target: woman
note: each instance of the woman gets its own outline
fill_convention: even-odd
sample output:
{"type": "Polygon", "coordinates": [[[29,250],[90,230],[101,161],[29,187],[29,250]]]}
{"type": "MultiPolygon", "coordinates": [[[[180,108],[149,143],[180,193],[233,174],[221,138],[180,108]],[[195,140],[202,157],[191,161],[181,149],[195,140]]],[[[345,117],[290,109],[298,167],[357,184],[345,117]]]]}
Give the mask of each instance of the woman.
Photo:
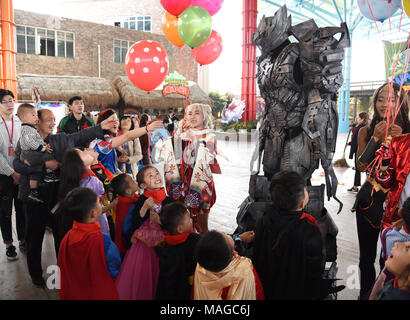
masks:
{"type": "Polygon", "coordinates": [[[186,120],[181,120],[177,130],[173,138],[174,146],[170,146],[170,140],[167,140],[164,150],[165,168],[164,170],[168,192],[173,198],[183,201],[190,211],[195,227],[201,234],[205,234],[208,230],[208,216],[211,208],[214,204],[216,200],[216,195],[213,177],[212,173],[221,173],[219,165],[216,160],[216,137],[212,130],[212,115],[210,106],[205,104],[190,104],[186,110],[186,120]],[[179,171],[175,169],[179,160],[178,167],[179,171]]]}
{"type": "MultiPolygon", "coordinates": [[[[122,149],[123,149],[127,157],[126,156],[127,162],[121,162],[121,156],[118,160],[120,164],[120,170],[123,172],[130,173],[135,180],[138,172],[138,168],[137,163],[139,161],[143,158],[142,155],[140,141],[137,137],[136,139],[130,140],[122,145],[122,149]]],[[[135,126],[134,125],[134,121],[132,121],[131,117],[127,116],[123,116],[120,120],[120,125],[119,129],[120,131],[120,135],[123,135],[130,131],[134,130],[135,126]]]]}
{"type": "MultiPolygon", "coordinates": [[[[374,264],[377,251],[377,244],[379,236],[381,221],[383,213],[383,204],[386,198],[387,189],[380,185],[369,172],[369,166],[375,157],[375,153],[385,141],[386,133],[393,138],[402,134],[403,130],[409,131],[407,111],[408,113],[407,103],[403,94],[400,94],[400,85],[385,83],[374,92],[372,103],[374,115],[371,124],[359,130],[358,141],[358,148],[356,160],[358,169],[362,172],[367,171],[366,181],[358,193],[354,207],[356,211],[356,217],[360,256],[359,266],[361,274],[361,282],[360,299],[364,299],[374,282],[376,276],[374,264]],[[388,110],[390,105],[393,111],[396,103],[403,104],[394,125],[391,120],[387,121],[388,114],[392,117],[393,112],[388,110]],[[389,121],[389,128],[386,127],[389,121]]],[[[380,268],[382,269],[384,265],[383,259],[380,259],[380,268]]]]}
{"type": "MultiPolygon", "coordinates": [[[[150,164],[149,157],[149,138],[148,134],[145,134],[139,137],[142,154],[143,158],[142,157],[142,162],[143,166],[149,165],[150,164]]],[[[145,127],[149,120],[149,118],[147,114],[143,114],[140,119],[140,127],[145,127]]]]}
{"type": "Polygon", "coordinates": [[[133,140],[146,134],[150,131],[158,129],[162,126],[162,122],[158,121],[155,121],[150,124],[147,123],[139,128],[134,129],[124,133],[123,135],[117,136],[119,123],[117,115],[112,109],[108,109],[100,113],[97,121],[97,125],[107,119],[113,116],[116,120],[116,125],[112,129],[104,131],[104,139],[98,140],[94,148],[99,154],[98,160],[109,170],[110,170],[114,175],[118,173],[117,156],[115,148],[122,152],[120,146],[129,141],[133,140]]]}
{"type": "MultiPolygon", "coordinates": [[[[356,155],[358,146],[358,134],[361,128],[366,127],[368,124],[368,113],[366,112],[362,112],[358,114],[357,124],[355,126],[352,130],[352,136],[350,144],[350,150],[349,159],[351,159],[356,158],[355,155],[356,155]]],[[[361,172],[358,168],[356,163],[356,159],[355,160],[355,170],[354,183],[353,187],[347,190],[348,191],[354,192],[358,192],[361,185],[361,172]]]]}

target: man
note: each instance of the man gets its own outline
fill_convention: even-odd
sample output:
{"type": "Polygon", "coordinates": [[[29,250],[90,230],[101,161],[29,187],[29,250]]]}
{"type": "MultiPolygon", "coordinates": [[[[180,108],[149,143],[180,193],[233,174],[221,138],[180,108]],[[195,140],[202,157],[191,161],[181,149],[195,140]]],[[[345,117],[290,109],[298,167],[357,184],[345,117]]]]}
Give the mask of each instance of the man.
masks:
{"type": "Polygon", "coordinates": [[[254,266],[261,280],[267,300],[287,299],[292,300],[299,299],[308,300],[325,298],[329,293],[339,291],[344,287],[331,288],[331,280],[322,279],[322,274],[324,270],[321,231],[312,216],[302,212],[309,201],[309,198],[303,177],[295,172],[282,171],[275,174],[272,178],[270,188],[272,203],[265,211],[263,215],[257,222],[255,231],[254,256],[254,266]]]}
{"type": "Polygon", "coordinates": [[[84,103],[82,97],[78,96],[73,96],[75,97],[70,98],[68,103],[71,113],[63,118],[58,126],[57,130],[60,134],[60,132],[64,132],[68,134],[77,132],[88,127],[95,126],[94,122],[91,118],[84,116],[84,103]]]}
{"type": "Polygon", "coordinates": [[[171,136],[172,134],[173,136],[174,128],[174,122],[178,121],[178,119],[174,114],[173,109],[169,109],[168,114],[168,116],[163,121],[163,122],[165,126],[168,130],[171,136]]]}
{"type": "Polygon", "coordinates": [[[20,175],[14,169],[12,164],[15,157],[14,151],[20,137],[21,125],[21,121],[14,114],[14,96],[12,92],[4,89],[0,89],[0,181],[0,224],[3,240],[6,246],[6,255],[8,260],[14,260],[18,258],[16,248],[13,244],[12,229],[12,217],[13,198],[16,215],[16,226],[18,238],[20,242],[20,250],[24,250],[24,233],[25,225],[23,204],[17,198],[20,175]]]}
{"type": "MultiPolygon", "coordinates": [[[[29,167],[19,160],[20,150],[18,145],[16,149],[16,157],[13,163],[15,170],[21,173],[19,195],[19,199],[26,199],[29,191],[29,176],[35,172],[42,172],[46,169],[56,170],[63,159],[65,151],[78,146],[86,145],[96,138],[103,138],[103,130],[111,130],[119,121],[111,118],[104,120],[100,125],[87,128],[76,133],[68,134],[62,133],[56,134],[52,134],[55,126],[55,118],[51,110],[43,109],[38,111],[39,122],[38,125],[38,131],[43,140],[50,145],[55,160],[46,161],[45,166],[29,167]]],[[[57,256],[60,240],[61,242],[60,222],[61,216],[56,213],[51,215],[52,210],[56,204],[57,198],[58,182],[39,183],[39,192],[42,203],[28,202],[27,205],[26,215],[27,232],[26,236],[27,246],[27,262],[29,271],[33,284],[39,287],[45,287],[45,282],[42,276],[43,271],[41,261],[42,246],[45,230],[48,221],[51,217],[56,254],[57,256]]]]}

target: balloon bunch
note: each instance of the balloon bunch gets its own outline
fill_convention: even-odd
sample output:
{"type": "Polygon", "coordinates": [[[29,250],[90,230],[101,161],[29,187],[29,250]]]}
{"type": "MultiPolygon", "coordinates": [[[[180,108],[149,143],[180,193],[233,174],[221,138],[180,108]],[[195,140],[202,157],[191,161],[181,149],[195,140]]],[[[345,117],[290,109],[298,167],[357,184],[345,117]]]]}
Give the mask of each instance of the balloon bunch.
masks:
{"type": "Polygon", "coordinates": [[[162,28],[165,35],[169,41],[179,48],[183,47],[185,44],[191,48],[194,59],[201,65],[206,65],[215,61],[220,55],[222,51],[222,39],[218,32],[212,29],[212,16],[216,14],[220,9],[224,0],[161,0],[162,5],[166,11],[162,19],[162,28]]]}

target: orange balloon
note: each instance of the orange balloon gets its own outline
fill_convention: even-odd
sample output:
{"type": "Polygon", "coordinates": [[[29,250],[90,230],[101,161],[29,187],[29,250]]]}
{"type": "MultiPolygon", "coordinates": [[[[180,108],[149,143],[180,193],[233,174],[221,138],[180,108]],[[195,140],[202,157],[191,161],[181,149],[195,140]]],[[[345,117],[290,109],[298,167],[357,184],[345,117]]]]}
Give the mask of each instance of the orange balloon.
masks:
{"type": "Polygon", "coordinates": [[[167,12],[166,11],[162,19],[162,28],[165,35],[169,41],[175,45],[175,46],[180,47],[184,46],[185,44],[182,40],[178,32],[178,17],[174,16],[167,12]]]}

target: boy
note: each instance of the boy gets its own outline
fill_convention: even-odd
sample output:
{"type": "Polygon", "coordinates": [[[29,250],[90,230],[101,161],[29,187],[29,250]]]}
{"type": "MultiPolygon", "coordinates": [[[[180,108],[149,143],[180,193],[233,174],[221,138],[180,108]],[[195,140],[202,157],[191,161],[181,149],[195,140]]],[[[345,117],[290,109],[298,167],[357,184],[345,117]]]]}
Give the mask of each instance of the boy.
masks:
{"type": "Polygon", "coordinates": [[[127,240],[128,248],[131,244],[131,238],[133,234],[146,220],[150,219],[159,223],[160,223],[159,213],[162,207],[174,201],[174,200],[166,195],[165,189],[163,186],[163,181],[159,172],[155,167],[145,166],[137,173],[137,183],[140,188],[144,190],[144,192],[129,211],[124,220],[122,228],[122,234],[127,240]]]}
{"type": "Polygon", "coordinates": [[[255,230],[254,253],[253,261],[257,272],[260,276],[267,300],[282,299],[324,299],[331,291],[331,281],[322,279],[323,267],[322,241],[321,232],[314,218],[303,211],[309,200],[304,180],[298,173],[283,171],[276,174],[272,177],[270,188],[272,203],[257,222],[255,230]]]}
{"type": "MultiPolygon", "coordinates": [[[[36,108],[30,104],[25,103],[18,106],[17,115],[22,123],[21,130],[21,134],[19,142],[22,150],[21,156],[21,160],[32,166],[36,166],[46,162],[55,158],[51,155],[52,151],[49,145],[44,142],[37,130],[35,126],[37,125],[39,120],[36,108]]],[[[42,175],[36,174],[30,175],[30,193],[27,197],[31,200],[39,203],[44,202],[39,198],[38,183],[42,178],[42,175]]],[[[44,182],[58,182],[58,180],[52,171],[50,169],[44,177],[44,182]]]]}
{"type": "Polygon", "coordinates": [[[99,224],[96,222],[102,211],[97,194],[90,189],[79,187],[71,191],[66,197],[62,205],[63,214],[70,216],[74,219],[73,227],[64,237],[60,246],[58,258],[58,263],[61,273],[61,282],[60,299],[63,300],[118,300],[118,295],[113,278],[117,276],[120,269],[121,261],[118,250],[111,240],[110,235],[101,233],[99,224]]]}
{"type": "Polygon", "coordinates": [[[138,185],[132,178],[129,174],[123,173],[113,178],[110,185],[114,196],[118,199],[118,202],[115,209],[116,218],[115,219],[115,239],[114,241],[122,257],[126,254],[126,240],[122,234],[122,228],[123,222],[132,205],[136,203],[139,197],[136,193],[139,189],[138,185]]]}
{"type": "Polygon", "coordinates": [[[210,231],[202,235],[196,247],[195,255],[198,262],[195,272],[193,285],[194,299],[199,300],[263,300],[264,296],[263,289],[258,276],[253,266],[252,261],[248,258],[239,256],[234,250],[234,240],[228,235],[215,231],[210,231]]]}
{"type": "Polygon", "coordinates": [[[160,216],[162,229],[166,230],[165,241],[165,246],[162,247],[158,246],[154,248],[159,260],[159,269],[160,269],[156,294],[156,300],[189,300],[193,276],[197,262],[194,255],[195,247],[200,237],[198,233],[194,233],[193,229],[192,220],[189,212],[185,205],[179,202],[174,202],[163,207],[160,216]]]}

